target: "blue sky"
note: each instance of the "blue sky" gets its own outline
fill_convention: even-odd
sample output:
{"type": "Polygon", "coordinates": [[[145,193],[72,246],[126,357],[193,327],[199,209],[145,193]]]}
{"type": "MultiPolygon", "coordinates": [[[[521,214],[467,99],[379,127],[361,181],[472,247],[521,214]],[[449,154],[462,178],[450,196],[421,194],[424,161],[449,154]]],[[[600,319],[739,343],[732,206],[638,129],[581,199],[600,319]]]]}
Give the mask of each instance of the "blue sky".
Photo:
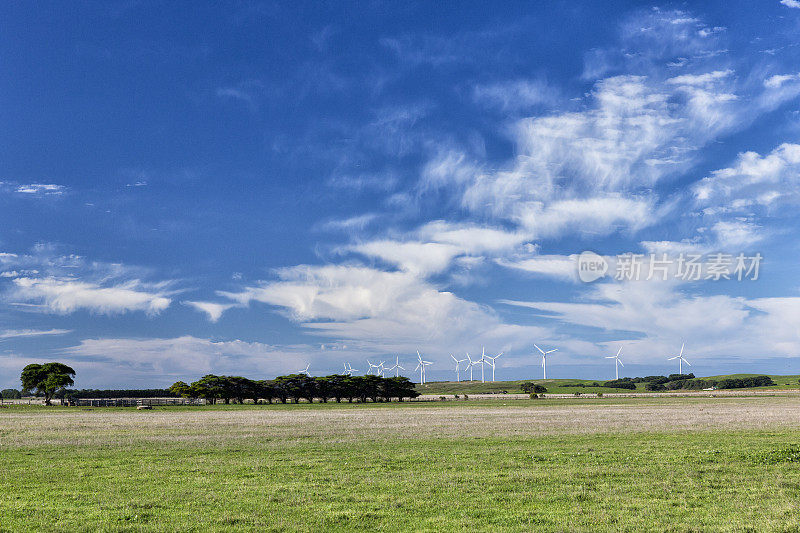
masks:
{"type": "Polygon", "coordinates": [[[532,344],[560,348],[548,361],[549,377],[609,377],[614,367],[605,359],[622,345],[626,376],[675,372],[666,359],[686,344],[686,355],[697,374],[744,372],[800,373],[798,205],[800,201],[800,2],[777,1],[656,4],[633,2],[552,2],[546,9],[529,3],[436,5],[432,3],[208,3],[99,2],[78,4],[5,2],[0,7],[0,350],[0,386],[16,386],[22,366],[34,361],[63,360],[78,370],[78,387],[160,386],[213,373],[269,377],[310,365],[313,374],[333,373],[346,361],[363,371],[367,361],[399,358],[411,372],[417,348],[434,363],[428,379],[452,378],[451,353],[505,352],[497,362],[497,379],[533,378],[542,372],[532,344]],[[612,276],[618,254],[642,254],[646,271],[650,254],[714,254],[762,254],[758,280],[678,280],[615,280],[612,276]],[[607,258],[613,272],[590,284],[578,280],[576,258],[585,249],[607,258]]]}

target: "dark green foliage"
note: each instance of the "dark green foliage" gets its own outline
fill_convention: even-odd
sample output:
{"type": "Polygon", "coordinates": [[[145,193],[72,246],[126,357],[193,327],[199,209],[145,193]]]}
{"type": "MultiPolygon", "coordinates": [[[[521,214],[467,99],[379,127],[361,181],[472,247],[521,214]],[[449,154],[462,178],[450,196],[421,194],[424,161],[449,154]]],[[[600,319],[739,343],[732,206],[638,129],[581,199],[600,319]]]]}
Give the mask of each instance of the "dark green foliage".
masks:
{"type": "Polygon", "coordinates": [[[614,388],[626,389],[630,390],[634,390],[636,387],[635,383],[629,378],[621,378],[623,379],[613,380],[607,381],[603,383],[603,387],[614,388]]]}
{"type": "Polygon", "coordinates": [[[285,403],[290,400],[296,403],[302,400],[312,402],[317,399],[324,402],[333,399],[339,402],[344,399],[351,401],[356,397],[363,402],[391,401],[394,397],[401,401],[419,396],[412,382],[407,377],[394,377],[386,378],[372,375],[355,377],[344,375],[334,375],[322,377],[311,377],[304,374],[294,374],[285,376],[279,376],[272,380],[254,381],[244,377],[207,375],[189,385],[180,381],[172,385],[167,391],[185,397],[202,398],[212,404],[218,401],[240,403],[251,399],[255,404],[262,400],[271,403],[276,400],[285,403]]]}
{"type": "Polygon", "coordinates": [[[24,390],[31,391],[38,395],[44,396],[45,400],[45,405],[50,405],[53,395],[59,390],[74,384],[75,371],[70,367],[61,363],[55,362],[41,364],[29,364],[23,370],[21,376],[22,385],[24,390]]]}
{"type": "Polygon", "coordinates": [[[768,376],[763,375],[759,376],[740,378],[731,378],[723,379],[716,384],[719,389],[725,389],[746,388],[766,386],[772,386],[776,383],[768,376]]]}
{"type": "Polygon", "coordinates": [[[530,382],[525,382],[520,385],[521,390],[526,393],[534,393],[538,394],[547,392],[547,390],[544,386],[530,382]]]}
{"type": "Polygon", "coordinates": [[[680,380],[675,380],[667,382],[664,386],[667,390],[700,390],[714,386],[717,382],[713,380],[693,379],[682,379],[680,380]]]}
{"type": "Polygon", "coordinates": [[[660,382],[654,381],[648,381],[645,385],[645,389],[649,391],[662,391],[666,390],[666,388],[664,384],[660,382]]]}
{"type": "Polygon", "coordinates": [[[53,396],[56,398],[77,399],[86,398],[98,399],[121,398],[160,398],[179,397],[181,394],[174,392],[170,389],[92,389],[60,390],[53,396]]]}
{"type": "Polygon", "coordinates": [[[22,395],[20,391],[15,389],[3,389],[1,395],[3,399],[20,399],[22,395]]]}
{"type": "Polygon", "coordinates": [[[693,379],[696,377],[693,373],[689,373],[687,374],[670,374],[667,378],[668,381],[675,381],[693,379]]]}

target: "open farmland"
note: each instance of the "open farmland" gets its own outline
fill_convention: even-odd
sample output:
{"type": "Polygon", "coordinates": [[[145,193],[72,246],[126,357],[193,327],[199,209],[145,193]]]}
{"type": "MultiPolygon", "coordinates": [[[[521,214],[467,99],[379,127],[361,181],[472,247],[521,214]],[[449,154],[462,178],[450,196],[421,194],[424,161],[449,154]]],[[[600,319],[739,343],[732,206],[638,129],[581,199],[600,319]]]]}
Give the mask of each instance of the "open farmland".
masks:
{"type": "Polygon", "coordinates": [[[800,396],[753,398],[701,398],[444,402],[403,404],[318,404],[160,408],[149,413],[127,409],[7,408],[0,410],[0,455],[3,489],[0,499],[0,529],[73,531],[266,530],[312,531],[359,530],[477,530],[481,531],[564,530],[790,530],[800,519],[800,431],[800,396]]]}

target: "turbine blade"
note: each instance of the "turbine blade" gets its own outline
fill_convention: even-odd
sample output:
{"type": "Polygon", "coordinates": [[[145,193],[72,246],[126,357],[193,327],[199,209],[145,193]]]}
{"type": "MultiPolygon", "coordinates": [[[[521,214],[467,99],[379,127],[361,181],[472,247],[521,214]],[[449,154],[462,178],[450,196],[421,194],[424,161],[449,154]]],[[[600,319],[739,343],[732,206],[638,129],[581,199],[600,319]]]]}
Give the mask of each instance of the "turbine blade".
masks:
{"type": "Polygon", "coordinates": [[[534,347],[543,354],[545,354],[545,352],[539,347],[534,342],[534,347]]]}
{"type": "Polygon", "coordinates": [[[625,366],[622,361],[618,359],[619,364],[624,367],[625,366]]]}
{"type": "Polygon", "coordinates": [[[619,356],[621,352],[622,348],[622,347],[621,345],[618,351],[617,356],[619,356]]]}

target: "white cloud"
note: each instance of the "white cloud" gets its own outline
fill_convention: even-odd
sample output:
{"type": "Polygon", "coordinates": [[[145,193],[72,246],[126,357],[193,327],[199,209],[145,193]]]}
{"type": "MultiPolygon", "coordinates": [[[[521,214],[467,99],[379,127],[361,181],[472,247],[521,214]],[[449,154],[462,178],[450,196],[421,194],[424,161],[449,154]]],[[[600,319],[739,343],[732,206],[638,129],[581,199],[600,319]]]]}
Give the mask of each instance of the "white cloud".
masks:
{"type": "Polygon", "coordinates": [[[721,70],[700,74],[688,74],[666,79],[666,84],[683,85],[690,85],[694,86],[711,84],[720,80],[728,77],[733,74],[732,70],[729,69],[725,70],[721,70]]]}
{"type": "Polygon", "coordinates": [[[458,247],[451,245],[432,242],[403,242],[388,240],[377,240],[351,246],[349,249],[368,257],[377,258],[409,273],[425,276],[443,271],[448,267],[453,259],[461,253],[458,247]]]}
{"type": "Polygon", "coordinates": [[[428,223],[418,230],[419,236],[424,239],[452,245],[458,247],[464,254],[498,253],[509,250],[531,238],[526,233],[518,231],[509,231],[492,227],[481,226],[474,224],[457,224],[439,220],[428,223]]]}
{"type": "Polygon", "coordinates": [[[780,0],[780,3],[785,6],[792,8],[800,8],[800,1],[796,0],[780,0]]]}
{"type": "Polygon", "coordinates": [[[64,335],[72,332],[72,330],[60,329],[41,330],[27,329],[20,329],[14,330],[8,329],[10,330],[0,330],[0,339],[47,336],[54,335],[64,335]]]}
{"type": "Polygon", "coordinates": [[[719,249],[734,251],[742,250],[763,239],[762,229],[759,226],[751,222],[739,220],[733,220],[731,221],[718,221],[711,229],[716,235],[716,241],[719,249]]]}
{"type": "Polygon", "coordinates": [[[574,282],[578,281],[577,272],[576,255],[571,255],[567,256],[563,255],[539,255],[525,259],[519,259],[509,260],[500,258],[496,262],[501,266],[560,279],[574,282]]]}
{"type": "Polygon", "coordinates": [[[245,305],[257,301],[286,309],[292,318],[317,334],[358,341],[363,345],[387,351],[409,352],[421,346],[436,351],[449,351],[484,343],[502,348],[523,345],[532,335],[544,337],[552,334],[541,328],[504,324],[492,309],[460,298],[449,292],[441,291],[410,272],[386,272],[366,267],[344,266],[299,266],[278,271],[280,280],[246,288],[238,293],[219,293],[245,305]]]}
{"type": "Polygon", "coordinates": [[[773,89],[778,88],[788,81],[792,81],[800,79],[800,74],[788,74],[786,75],[774,75],[768,78],[764,82],[764,86],[773,89]]]}
{"type": "MultiPolygon", "coordinates": [[[[800,183],[800,144],[783,143],[764,157],[753,151],[741,153],[731,167],[713,171],[710,176],[703,179],[693,187],[694,196],[700,205],[731,205],[732,200],[739,199],[758,202],[767,205],[778,199],[784,202],[790,201],[796,204],[800,199],[797,190],[800,183]]],[[[752,204],[745,202],[740,206],[747,207],[752,204]]]]}
{"type": "Polygon", "coordinates": [[[712,360],[721,361],[744,357],[757,359],[774,357],[795,356],[800,352],[800,339],[795,318],[800,310],[800,297],[749,299],[722,295],[704,296],[681,293],[674,283],[641,283],[615,284],[607,283],[593,286],[581,302],[503,301],[508,304],[532,309],[549,314],[557,320],[574,325],[602,329],[613,333],[625,347],[626,361],[649,364],[663,362],[686,342],[689,361],[712,360]]]}
{"type": "Polygon", "coordinates": [[[473,88],[473,98],[478,102],[496,106],[505,111],[515,111],[541,105],[553,105],[557,100],[557,91],[540,80],[527,80],[523,79],[512,81],[482,85],[478,85],[473,88]]]}
{"type": "Polygon", "coordinates": [[[63,350],[67,360],[76,371],[76,386],[112,387],[118,385],[143,384],[148,387],[168,385],[178,380],[192,381],[208,373],[235,375],[243,375],[253,378],[266,378],[273,375],[297,371],[308,363],[323,363],[327,356],[309,345],[289,346],[274,346],[260,343],[237,340],[229,341],[216,341],[189,336],[174,338],[155,338],[147,339],[111,338],[85,339],[78,345],[63,350]],[[114,382],[110,376],[119,376],[120,382],[114,382]]]}
{"type": "Polygon", "coordinates": [[[198,311],[206,313],[210,322],[217,322],[225,311],[235,306],[235,304],[223,304],[211,302],[193,301],[183,301],[182,303],[191,307],[198,311]]]}
{"type": "Polygon", "coordinates": [[[321,225],[324,230],[350,232],[364,229],[378,218],[378,215],[374,213],[368,213],[359,215],[339,220],[331,220],[321,225]]]}
{"type": "Polygon", "coordinates": [[[60,185],[52,184],[30,184],[26,185],[21,185],[16,188],[16,192],[26,194],[60,195],[64,193],[65,187],[60,185]]]}
{"type": "Polygon", "coordinates": [[[150,315],[158,314],[169,306],[171,301],[165,294],[162,287],[149,287],[138,280],[134,280],[109,286],[104,286],[94,283],[69,279],[49,278],[17,278],[13,280],[14,287],[9,296],[11,300],[40,303],[43,310],[60,314],[67,314],[81,309],[100,314],[114,314],[132,311],[143,311],[150,315]]]}

